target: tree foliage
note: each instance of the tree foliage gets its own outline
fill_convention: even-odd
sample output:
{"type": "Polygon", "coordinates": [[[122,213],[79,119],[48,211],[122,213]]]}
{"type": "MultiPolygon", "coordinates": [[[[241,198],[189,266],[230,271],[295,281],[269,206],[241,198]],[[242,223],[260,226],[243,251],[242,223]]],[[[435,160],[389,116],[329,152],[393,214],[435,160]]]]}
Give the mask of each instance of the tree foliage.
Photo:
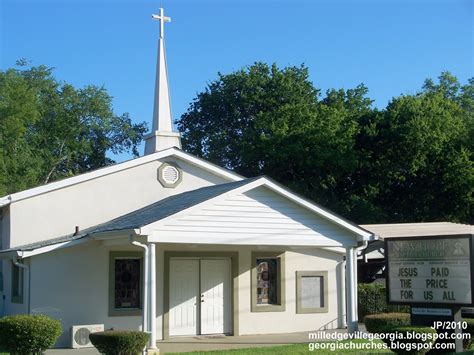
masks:
{"type": "Polygon", "coordinates": [[[434,91],[425,91],[413,96],[402,96],[391,101],[385,110],[383,119],[378,125],[378,132],[374,148],[378,155],[376,160],[377,172],[380,189],[383,193],[377,199],[377,203],[384,207],[384,212],[395,220],[457,220],[468,221],[472,216],[474,177],[474,169],[472,151],[468,148],[469,143],[468,117],[456,100],[445,97],[442,89],[434,91]]]}
{"type": "Polygon", "coordinates": [[[133,124],[128,114],[115,115],[112,109],[112,99],[104,87],[88,86],[78,89],[67,83],[61,82],[54,78],[52,69],[44,66],[29,67],[22,61],[19,69],[10,69],[0,72],[0,196],[112,164],[113,160],[107,157],[107,152],[117,153],[131,152],[138,157],[138,146],[146,129],[146,123],[133,124]]]}
{"type": "Polygon", "coordinates": [[[422,90],[414,95],[404,95],[394,98],[382,111],[374,108],[366,87],[362,85],[346,90],[329,90],[323,95],[310,81],[306,66],[281,68],[260,63],[229,74],[220,74],[195,99],[177,124],[183,135],[183,143],[186,150],[246,176],[267,175],[308,197],[360,223],[430,221],[443,220],[473,222],[473,190],[474,186],[473,141],[474,83],[472,79],[463,87],[451,73],[442,73],[437,83],[427,79],[422,90]]]}

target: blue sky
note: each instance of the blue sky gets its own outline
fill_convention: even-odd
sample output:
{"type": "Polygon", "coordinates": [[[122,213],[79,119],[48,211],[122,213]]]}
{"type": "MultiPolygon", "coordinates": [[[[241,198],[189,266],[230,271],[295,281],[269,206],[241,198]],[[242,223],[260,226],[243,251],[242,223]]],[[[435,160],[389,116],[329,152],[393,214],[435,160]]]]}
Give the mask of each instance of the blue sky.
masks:
{"type": "MultiPolygon", "coordinates": [[[[0,0],[1,69],[12,67],[18,58],[27,58],[35,65],[43,64],[56,68],[56,76],[79,87],[90,84],[105,86],[114,98],[113,104],[116,113],[129,112],[135,121],[150,121],[152,116],[157,43],[159,23],[151,20],[151,13],[158,13],[161,4],[172,20],[165,28],[173,114],[178,119],[199,91],[220,72],[227,73],[258,61],[275,62],[280,66],[305,64],[309,67],[312,81],[318,88],[351,88],[363,82],[369,89],[369,95],[378,107],[383,107],[394,96],[418,91],[427,77],[437,77],[441,71],[449,70],[464,83],[474,75],[474,1],[470,0],[337,0],[333,1],[273,0],[165,0],[161,1],[119,0],[0,0]]],[[[129,158],[123,154],[118,160],[129,158]]]]}

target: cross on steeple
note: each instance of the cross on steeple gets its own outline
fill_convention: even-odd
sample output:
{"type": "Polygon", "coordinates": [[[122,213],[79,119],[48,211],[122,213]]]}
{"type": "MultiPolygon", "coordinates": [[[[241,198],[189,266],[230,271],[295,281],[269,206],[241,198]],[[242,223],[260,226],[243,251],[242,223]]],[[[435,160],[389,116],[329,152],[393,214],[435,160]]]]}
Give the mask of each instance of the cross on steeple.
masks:
{"type": "Polygon", "coordinates": [[[160,15],[156,15],[152,14],[152,18],[160,21],[160,38],[164,38],[164,23],[167,22],[171,22],[171,18],[169,17],[164,16],[164,9],[162,8],[160,8],[160,15]]]}
{"type": "Polygon", "coordinates": [[[171,111],[171,106],[165,49],[164,38],[164,22],[171,22],[171,18],[164,16],[164,9],[160,8],[160,15],[152,15],[152,19],[160,21],[160,34],[158,42],[158,51],[156,72],[155,91],[154,106],[151,133],[145,136],[145,154],[149,154],[173,147],[181,148],[180,133],[173,131],[173,123],[171,111]]]}

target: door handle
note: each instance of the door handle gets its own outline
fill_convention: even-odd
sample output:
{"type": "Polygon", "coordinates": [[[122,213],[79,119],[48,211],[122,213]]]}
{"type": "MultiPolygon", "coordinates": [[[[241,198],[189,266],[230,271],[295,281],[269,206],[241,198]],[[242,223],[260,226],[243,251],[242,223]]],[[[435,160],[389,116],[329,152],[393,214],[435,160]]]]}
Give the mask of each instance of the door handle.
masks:
{"type": "Polygon", "coordinates": [[[205,302],[203,301],[205,300],[201,300],[201,303],[205,302]]]}

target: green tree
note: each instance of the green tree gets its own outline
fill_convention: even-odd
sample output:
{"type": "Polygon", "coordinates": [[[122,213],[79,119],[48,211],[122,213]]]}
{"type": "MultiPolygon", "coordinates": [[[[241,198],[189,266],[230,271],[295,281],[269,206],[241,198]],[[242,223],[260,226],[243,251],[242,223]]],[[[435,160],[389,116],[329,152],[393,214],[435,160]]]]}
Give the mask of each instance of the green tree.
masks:
{"type": "Polygon", "coordinates": [[[190,152],[232,169],[246,176],[267,175],[324,205],[345,213],[351,204],[348,200],[352,198],[349,188],[352,182],[349,176],[358,165],[358,152],[353,149],[360,127],[358,120],[371,112],[372,101],[366,97],[367,89],[362,85],[350,90],[329,90],[324,99],[320,100],[320,91],[313,86],[308,77],[308,70],[305,66],[279,69],[276,65],[269,66],[261,62],[230,74],[222,74],[199,94],[178,123],[178,127],[183,134],[183,147],[190,152]]]}
{"type": "Polygon", "coordinates": [[[473,222],[474,169],[472,143],[473,132],[472,111],[473,104],[472,89],[472,79],[469,85],[461,86],[457,79],[446,71],[439,78],[439,83],[435,84],[432,80],[427,80],[422,91],[415,95],[403,95],[392,100],[384,111],[376,126],[377,134],[374,138],[373,151],[376,156],[371,162],[372,168],[373,184],[378,186],[380,191],[376,202],[384,211],[384,220],[392,222],[431,221],[441,220],[473,222]]]}
{"type": "Polygon", "coordinates": [[[433,221],[440,220],[473,222],[473,144],[474,80],[463,86],[450,73],[442,73],[437,83],[427,80],[422,91],[415,95],[403,95],[393,99],[384,110],[374,109],[366,87],[362,85],[350,90],[328,90],[323,98],[309,80],[307,67],[302,66],[279,69],[276,65],[256,64],[230,74],[221,74],[197,96],[177,125],[183,134],[183,145],[186,150],[249,177],[264,174],[269,176],[310,198],[360,223],[433,221]]]}
{"type": "Polygon", "coordinates": [[[22,61],[19,69],[13,68],[0,72],[0,196],[105,166],[115,162],[106,156],[108,151],[114,153],[131,152],[138,157],[137,148],[147,127],[145,123],[133,124],[128,114],[118,116],[113,113],[111,98],[103,87],[90,86],[78,89],[69,84],[59,81],[54,78],[52,69],[44,66],[29,67],[22,61]]]}

